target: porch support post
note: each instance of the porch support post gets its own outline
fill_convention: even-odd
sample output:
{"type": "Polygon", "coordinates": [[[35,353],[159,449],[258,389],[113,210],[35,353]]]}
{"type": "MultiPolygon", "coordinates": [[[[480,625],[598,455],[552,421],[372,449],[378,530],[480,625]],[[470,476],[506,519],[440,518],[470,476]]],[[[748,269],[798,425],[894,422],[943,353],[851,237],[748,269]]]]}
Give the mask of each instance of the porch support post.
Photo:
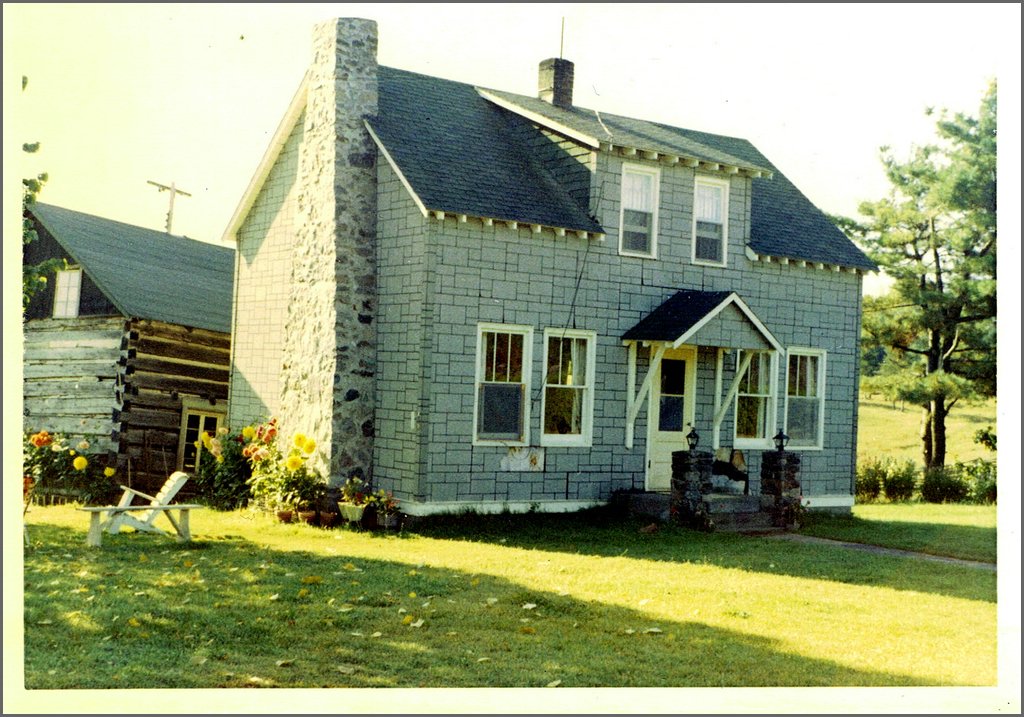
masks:
{"type": "Polygon", "coordinates": [[[721,422],[718,418],[722,404],[721,397],[724,363],[724,349],[718,348],[716,352],[716,360],[713,416],[714,420],[712,432],[712,448],[716,450],[720,447],[720,426],[721,422]]]}
{"type": "Polygon", "coordinates": [[[634,438],[634,421],[628,419],[634,412],[633,407],[635,400],[634,392],[636,376],[637,348],[637,342],[629,342],[628,348],[627,363],[627,379],[626,414],[627,420],[625,428],[625,447],[632,450],[634,438]]]}
{"type": "MultiPolygon", "coordinates": [[[[634,425],[640,409],[649,394],[654,374],[659,367],[663,357],[668,347],[664,342],[657,347],[642,384],[634,399],[627,399],[626,447],[632,449],[634,433],[634,425]]],[[[631,345],[632,351],[633,376],[635,380],[635,343],[631,345]]],[[[628,388],[627,396],[633,396],[632,383],[628,388]]]]}

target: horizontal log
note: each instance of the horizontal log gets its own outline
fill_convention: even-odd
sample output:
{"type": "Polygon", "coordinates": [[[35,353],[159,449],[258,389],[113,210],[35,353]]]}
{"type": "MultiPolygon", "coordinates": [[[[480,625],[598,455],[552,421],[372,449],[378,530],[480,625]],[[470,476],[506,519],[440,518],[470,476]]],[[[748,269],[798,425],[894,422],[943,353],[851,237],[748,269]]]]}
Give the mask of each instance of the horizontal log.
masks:
{"type": "Polygon", "coordinates": [[[128,397],[126,403],[129,410],[136,407],[142,408],[162,410],[171,410],[180,413],[182,406],[182,401],[180,397],[176,398],[166,393],[156,391],[144,390],[140,390],[138,394],[134,394],[128,397]]]}
{"type": "Polygon", "coordinates": [[[94,346],[67,346],[56,347],[49,344],[38,343],[31,345],[26,345],[23,356],[24,362],[39,362],[58,361],[62,363],[81,361],[99,361],[110,360],[115,362],[119,354],[114,345],[94,346]]]}
{"type": "Polygon", "coordinates": [[[107,439],[111,433],[112,425],[109,414],[102,416],[47,416],[37,415],[25,417],[23,423],[25,430],[33,431],[46,430],[52,433],[59,433],[76,442],[84,437],[92,442],[94,438],[99,439],[107,439]]]}
{"type": "Polygon", "coordinates": [[[137,358],[128,360],[126,368],[128,373],[136,372],[144,372],[163,375],[169,377],[177,377],[218,382],[226,384],[229,378],[229,372],[226,365],[220,367],[207,365],[202,366],[146,357],[135,357],[137,358]]]}
{"type": "Polygon", "coordinates": [[[176,453],[179,439],[178,430],[134,429],[130,427],[126,430],[119,433],[119,443],[130,448],[173,448],[176,453]]]}
{"type": "Polygon", "coordinates": [[[150,410],[134,407],[129,411],[119,411],[117,418],[122,425],[122,429],[146,429],[179,430],[181,421],[180,412],[175,412],[156,410],[150,410]]]}
{"type": "Polygon", "coordinates": [[[35,397],[44,398],[52,397],[70,401],[79,398],[92,398],[107,397],[112,401],[116,400],[113,380],[106,380],[98,381],[95,376],[87,377],[65,377],[45,378],[23,382],[23,394],[26,399],[35,397]]]}
{"type": "Polygon", "coordinates": [[[137,319],[132,321],[131,330],[137,331],[140,337],[144,336],[167,339],[173,341],[225,349],[230,350],[230,334],[203,329],[193,328],[151,320],[137,319]]]}
{"type": "Polygon", "coordinates": [[[228,365],[230,361],[230,353],[229,349],[216,348],[163,341],[142,336],[137,342],[131,342],[131,346],[136,349],[137,356],[150,355],[154,357],[180,359],[215,365],[228,365]]]}
{"type": "Polygon", "coordinates": [[[218,400],[226,400],[228,388],[226,383],[218,383],[188,379],[163,377],[150,374],[136,374],[130,377],[128,384],[133,389],[146,389],[155,390],[206,397],[213,397],[218,400]]]}
{"type": "Polygon", "coordinates": [[[112,360],[90,360],[86,361],[32,361],[23,363],[23,375],[25,380],[49,378],[67,378],[96,381],[98,376],[107,379],[113,379],[117,372],[116,362],[112,360]]]}
{"type": "Polygon", "coordinates": [[[114,404],[113,395],[109,394],[84,397],[57,396],[37,397],[25,397],[24,404],[26,412],[34,415],[41,414],[64,415],[108,415],[114,404]]]}

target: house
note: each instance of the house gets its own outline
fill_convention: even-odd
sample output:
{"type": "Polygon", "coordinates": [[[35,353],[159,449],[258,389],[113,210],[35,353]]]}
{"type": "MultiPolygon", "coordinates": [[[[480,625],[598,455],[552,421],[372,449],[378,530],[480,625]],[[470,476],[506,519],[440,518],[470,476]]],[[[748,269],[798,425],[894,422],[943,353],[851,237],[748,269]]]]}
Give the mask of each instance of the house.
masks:
{"type": "Polygon", "coordinates": [[[687,449],[686,434],[695,429],[703,446],[742,455],[755,494],[762,454],[782,428],[801,457],[803,493],[815,508],[847,509],[853,504],[862,277],[877,267],[748,141],[580,108],[573,103],[573,63],[560,58],[540,62],[538,97],[528,97],[382,66],[376,62],[376,23],[342,18],[315,27],[310,66],[225,234],[238,243],[229,422],[236,426],[274,414],[287,430],[316,436],[324,448],[321,466],[336,483],[355,473],[395,492],[412,515],[467,508],[568,510],[606,501],[615,490],[669,491],[672,452],[687,449]]]}
{"type": "Polygon", "coordinates": [[[24,429],[30,431],[47,430],[90,441],[91,452],[108,453],[108,465],[117,464],[121,478],[141,490],[157,489],[175,469],[188,471],[195,466],[195,443],[201,430],[215,431],[226,419],[234,249],[155,231],[47,204],[35,203],[28,212],[39,238],[25,247],[24,262],[34,264],[50,258],[64,259],[65,265],[26,308],[24,328],[24,429]]]}

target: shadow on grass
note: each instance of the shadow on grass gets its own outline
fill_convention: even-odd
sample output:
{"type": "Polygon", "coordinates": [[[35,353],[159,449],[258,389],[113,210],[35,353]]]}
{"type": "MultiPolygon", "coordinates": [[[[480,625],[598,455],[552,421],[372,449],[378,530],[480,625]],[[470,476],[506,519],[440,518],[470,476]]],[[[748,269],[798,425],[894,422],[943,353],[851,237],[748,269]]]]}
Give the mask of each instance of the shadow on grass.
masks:
{"type": "Polygon", "coordinates": [[[25,676],[28,689],[275,687],[541,687],[555,683],[567,687],[874,686],[931,685],[914,676],[861,670],[792,653],[774,641],[746,633],[686,620],[667,620],[617,606],[588,602],[563,594],[525,589],[522,585],[489,576],[381,560],[274,550],[231,535],[182,546],[131,534],[110,537],[101,551],[85,548],[80,530],[44,524],[34,526],[35,546],[25,552],[25,676]]]}
{"type": "Polygon", "coordinates": [[[474,515],[468,514],[437,516],[418,524],[416,532],[430,537],[496,543],[513,547],[611,557],[625,555],[633,558],[684,563],[701,563],[715,566],[845,583],[878,586],[996,603],[996,576],[957,566],[903,557],[870,554],[835,546],[799,544],[756,536],[725,533],[707,533],[662,524],[653,532],[643,532],[652,522],[627,518],[610,505],[570,514],[520,514],[474,515]]]}

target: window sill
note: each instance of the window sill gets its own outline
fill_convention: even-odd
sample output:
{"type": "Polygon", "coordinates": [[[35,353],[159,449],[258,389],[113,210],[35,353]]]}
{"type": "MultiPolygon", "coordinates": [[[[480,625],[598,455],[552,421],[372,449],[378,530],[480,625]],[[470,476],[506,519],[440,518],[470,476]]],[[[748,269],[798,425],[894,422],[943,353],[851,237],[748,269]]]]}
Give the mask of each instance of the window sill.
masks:
{"type": "Polygon", "coordinates": [[[715,262],[707,260],[692,259],[692,265],[703,266],[720,268],[724,268],[728,265],[726,261],[719,262],[715,262]]]}
{"type": "Polygon", "coordinates": [[[618,254],[621,256],[633,258],[645,259],[649,259],[653,260],[657,259],[657,254],[645,254],[641,253],[631,252],[624,251],[620,249],[618,254]]]}
{"type": "Polygon", "coordinates": [[[541,447],[558,448],[592,448],[592,439],[581,437],[574,437],[571,439],[567,439],[560,436],[542,436],[540,442],[541,447]]]}

